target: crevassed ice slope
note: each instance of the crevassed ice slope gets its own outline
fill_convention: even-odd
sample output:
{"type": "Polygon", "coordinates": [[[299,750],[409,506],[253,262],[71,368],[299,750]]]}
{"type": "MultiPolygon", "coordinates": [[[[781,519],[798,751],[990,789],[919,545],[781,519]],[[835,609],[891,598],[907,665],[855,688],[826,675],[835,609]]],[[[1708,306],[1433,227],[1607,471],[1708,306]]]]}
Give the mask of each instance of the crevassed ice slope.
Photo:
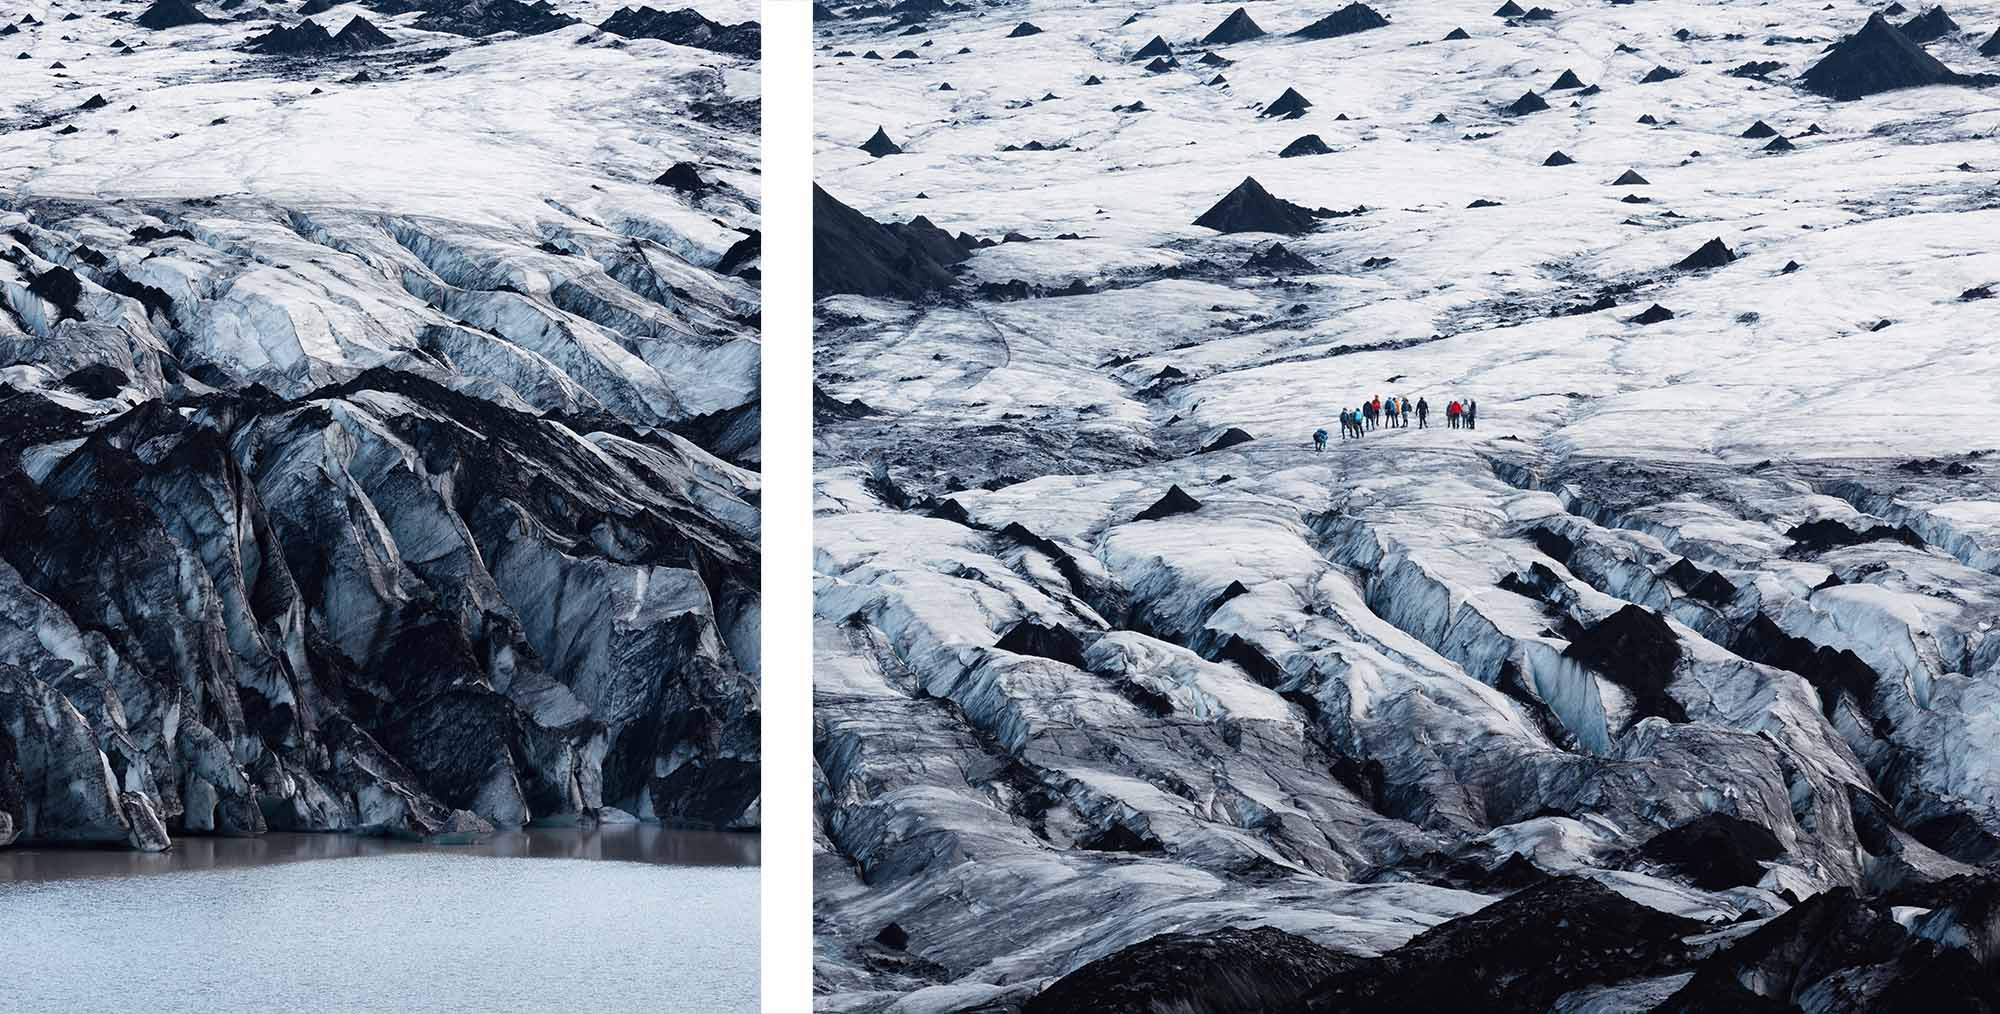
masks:
{"type": "Polygon", "coordinates": [[[389,41],[355,53],[259,55],[249,41],[304,18],[293,5],[197,5],[209,22],[149,30],[139,4],[72,0],[9,11],[0,118],[0,487],[0,842],[103,841],[155,850],[178,834],[329,830],[449,838],[525,823],[637,818],[725,828],[757,824],[757,75],[755,60],[595,30],[614,7],[584,3],[545,8],[580,23],[524,35],[507,4],[338,4],[311,17],[332,32],[363,17],[389,41]],[[652,182],[679,161],[696,166],[704,187],[686,192],[652,182]]]}
{"type": "MultiPolygon", "coordinates": [[[[815,375],[836,406],[819,418],[817,749],[821,775],[820,980],[827,1010],[1009,1009],[1058,976],[1159,933],[1269,924],[1365,957],[1491,902],[1514,854],[1546,874],[1583,870],[1632,900],[1695,919],[1769,918],[1836,886],[1881,892],[1951,876],[2000,857],[2000,692],[1990,631],[2000,574],[1993,302],[1975,292],[1997,281],[2000,90],[1940,85],[1836,103],[1796,87],[1795,78],[1873,10],[1853,3],[1571,5],[1548,21],[1502,21],[1484,3],[1377,3],[1389,26],[1320,42],[1283,37],[1342,5],[1246,3],[1270,37],[1222,47],[1196,44],[1235,4],[1049,2],[818,21],[816,181],[835,198],[884,223],[913,219],[1003,243],[973,251],[956,291],[918,303],[837,294],[820,300],[815,375]],[[1716,813],[1769,831],[1778,848],[1720,885],[1636,851],[1661,832],[1716,813]],[[1249,175],[1280,199],[1347,212],[1303,236],[1225,235],[1188,224],[1249,175]],[[1308,435],[1375,394],[1428,399],[1435,429],[1378,431],[1315,455],[1308,435]],[[1242,265],[1278,239],[1318,269],[1279,278],[1242,265]],[[1739,259],[1707,272],[1670,267],[1717,236],[1739,259]],[[1155,74],[1129,58],[1157,34],[1175,46],[1180,67],[1155,74]],[[1162,520],[1134,520],[1176,484],[1202,506],[1162,520]],[[1442,429],[1443,405],[1476,397],[1477,431],[1442,429]],[[1287,87],[1314,103],[1302,119],[1259,117],[1287,87]],[[1780,154],[1740,135],[1761,118],[1798,146],[1780,154]],[[857,148],[879,125],[905,152],[877,159],[857,148]],[[1333,154],[1280,159],[1279,149],[1310,132],[1333,154]],[[1650,654],[1667,657],[1663,702],[1643,691],[1650,654]],[[1553,108],[1517,118],[1502,109],[1531,88],[1553,108]],[[1256,438],[1220,453],[1195,453],[1230,426],[1256,438]],[[1566,68],[1598,93],[1548,90],[1566,68]],[[1844,546],[1792,531],[1824,519],[1844,546]],[[1675,315],[1653,326],[1629,321],[1654,303],[1675,315]],[[909,937],[901,949],[875,939],[890,922],[909,937]],[[1726,72],[1778,60],[1763,80],[1726,72]],[[1611,293],[1612,309],[1563,314],[1611,293]],[[1682,76],[1640,84],[1660,64],[1682,76]]],[[[1926,47],[1957,70],[1986,73],[2000,6],[1952,5],[1960,30],[1926,47]]],[[[1594,1009],[1650,1010],[1678,981],[1594,1009]]]]}

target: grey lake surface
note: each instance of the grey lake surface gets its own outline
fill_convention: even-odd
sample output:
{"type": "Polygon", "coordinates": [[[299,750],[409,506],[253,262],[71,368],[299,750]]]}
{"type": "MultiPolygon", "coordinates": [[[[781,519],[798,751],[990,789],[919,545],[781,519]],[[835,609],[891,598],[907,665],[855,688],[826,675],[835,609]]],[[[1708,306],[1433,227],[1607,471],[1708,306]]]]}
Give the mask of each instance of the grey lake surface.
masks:
{"type": "Polygon", "coordinates": [[[254,839],[183,839],[165,856],[89,850],[0,851],[0,938],[9,942],[4,1008],[13,1014],[105,1010],[236,1012],[629,1011],[752,1012],[758,1004],[758,838],[633,827],[596,830],[544,829],[502,835],[478,846],[441,847],[332,835],[271,835],[254,839]]]}

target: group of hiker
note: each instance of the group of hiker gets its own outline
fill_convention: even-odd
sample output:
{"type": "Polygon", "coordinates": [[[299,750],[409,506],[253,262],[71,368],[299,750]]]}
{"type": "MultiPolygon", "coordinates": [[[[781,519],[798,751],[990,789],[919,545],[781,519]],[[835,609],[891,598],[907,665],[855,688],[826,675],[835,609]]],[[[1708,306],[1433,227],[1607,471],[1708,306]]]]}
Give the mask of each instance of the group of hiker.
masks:
{"type": "MultiPolygon", "coordinates": [[[[1418,429],[1427,429],[1431,407],[1426,399],[1420,397],[1414,403],[1406,396],[1384,398],[1377,395],[1358,407],[1342,409],[1338,417],[1342,439],[1360,439],[1365,432],[1383,428],[1408,428],[1413,420],[1418,429]]],[[[1448,428],[1476,428],[1476,401],[1469,398],[1450,400],[1444,411],[1448,428]]],[[[1322,452],[1325,448],[1330,434],[1321,427],[1313,435],[1315,449],[1322,452]]]]}

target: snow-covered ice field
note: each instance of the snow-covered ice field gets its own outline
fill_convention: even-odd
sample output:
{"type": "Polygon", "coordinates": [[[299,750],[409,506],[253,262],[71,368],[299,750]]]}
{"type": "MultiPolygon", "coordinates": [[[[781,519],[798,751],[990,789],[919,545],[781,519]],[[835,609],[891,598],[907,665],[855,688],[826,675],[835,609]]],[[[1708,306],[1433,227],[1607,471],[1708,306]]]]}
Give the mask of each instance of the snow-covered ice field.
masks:
{"type": "MultiPolygon", "coordinates": [[[[1935,887],[2000,859],[2000,642],[1988,638],[2000,603],[2000,448],[1999,254],[2000,86],[1941,83],[1834,102],[1798,79],[1877,8],[1846,1],[1567,4],[1548,19],[1499,18],[1487,3],[1373,3],[1388,24],[1331,39],[1289,37],[1343,4],[1243,3],[1265,37],[1202,45],[1238,4],[1057,2],[833,9],[816,22],[817,182],[832,199],[883,224],[925,219],[948,236],[921,228],[823,230],[819,258],[913,277],[913,263],[956,264],[957,280],[910,300],[823,278],[816,339],[820,1006],[837,1011],[1060,1010],[1086,993],[1031,999],[1059,975],[1165,981],[1164,962],[1127,949],[1155,935],[1274,925],[1346,957],[1392,956],[1353,974],[1399,983],[1372,1002],[1419,1004],[1416,935],[1523,887],[1577,872],[1643,908],[1708,923],[1747,919],[1788,940],[1836,904],[1885,925],[1905,902],[1939,928],[1965,918],[1935,887]],[[1339,212],[1303,234],[1226,233],[1190,224],[1249,177],[1282,201],[1339,212]],[[1427,399],[1433,428],[1378,430],[1315,454],[1309,435],[1375,395],[1427,399]],[[1245,263],[1277,242],[1311,265],[1277,272],[1245,263]],[[1736,259],[1700,270],[1674,266],[1718,237],[1736,259]],[[1477,399],[1477,430],[1444,428],[1446,402],[1477,399]],[[1290,88],[1312,103],[1297,119],[1258,115],[1290,88]],[[1179,65],[1153,71],[1134,56],[1158,36],[1179,65]],[[1140,519],[1175,486],[1199,505],[1140,519]],[[903,151],[878,158],[859,148],[879,128],[903,151]],[[1550,108],[1517,116],[1506,108],[1532,89],[1550,108]],[[1278,156],[1310,133],[1328,154],[1278,156]],[[1252,440],[1200,454],[1232,427],[1252,440]]],[[[1464,1009],[1648,1010],[1751,1001],[1717,991],[1745,952],[1705,945],[1695,954],[1464,1009]]],[[[1750,993],[1807,1010],[1887,1009],[1944,974],[1890,963],[1743,974],[1750,993]]],[[[1999,72],[2000,4],[1961,3],[1928,53],[1965,76],[1999,72]]],[[[1369,1010],[1351,983],[1323,987],[1313,1009],[1369,1010]]]]}

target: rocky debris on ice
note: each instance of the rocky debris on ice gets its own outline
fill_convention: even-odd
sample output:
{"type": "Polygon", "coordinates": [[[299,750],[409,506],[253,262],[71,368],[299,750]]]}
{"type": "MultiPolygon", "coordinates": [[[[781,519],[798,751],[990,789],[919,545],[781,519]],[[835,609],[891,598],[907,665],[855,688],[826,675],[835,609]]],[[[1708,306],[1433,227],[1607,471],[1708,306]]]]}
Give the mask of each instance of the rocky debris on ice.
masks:
{"type": "Polygon", "coordinates": [[[1199,40],[1202,45],[1225,45],[1243,42],[1262,37],[1267,33],[1258,25],[1245,8],[1239,6],[1219,24],[1199,40]]]}
{"type": "Polygon", "coordinates": [[[1640,848],[1638,855],[1646,861],[1678,868],[1694,885],[1710,890],[1756,885],[1765,876],[1765,862],[1780,859],[1784,852],[1782,843],[1764,826],[1727,814],[1710,813],[1655,835],[1640,848]]]}
{"type": "Polygon", "coordinates": [[[1260,113],[1260,117],[1292,119],[1302,117],[1313,104],[1294,89],[1289,87],[1260,113]]]}
{"type": "Polygon", "coordinates": [[[1127,60],[1134,62],[1175,56],[1174,51],[1171,45],[1161,36],[1155,35],[1145,44],[1131,55],[1127,60]]]}
{"type": "Polygon", "coordinates": [[[1670,971],[1685,963],[1690,947],[1683,939],[1703,929],[1700,923],[1650,909],[1587,877],[1569,875],[1517,892],[1478,912],[1427,930],[1396,950],[1338,972],[1312,987],[1298,1011],[1367,1014],[1466,1007],[1503,1014],[1549,1010],[1566,994],[1586,984],[1608,984],[1670,971]]]}
{"type": "Polygon", "coordinates": [[[1851,100],[1892,90],[1960,82],[1964,78],[1925,51],[1878,13],[1872,14],[1862,28],[1833,47],[1824,57],[1801,75],[1801,84],[1809,90],[1838,100],[1851,100]]]}
{"type": "Polygon", "coordinates": [[[842,293],[913,299],[950,287],[956,280],[950,268],[970,256],[960,242],[923,219],[901,226],[880,223],[847,206],[814,185],[814,289],[816,298],[842,293]]]}
{"type": "Polygon", "coordinates": [[[1301,136],[1288,144],[1279,152],[1279,156],[1285,158],[1331,154],[1333,150],[1316,134],[1307,134],[1301,136]]]}
{"type": "Polygon", "coordinates": [[[1243,265],[1247,270],[1278,275],[1311,274],[1320,272],[1318,266],[1308,259],[1288,249],[1281,243],[1274,244],[1253,254],[1243,265]]]}
{"type": "Polygon", "coordinates": [[[378,28],[363,18],[355,16],[339,32],[330,34],[325,28],[308,19],[290,28],[278,27],[263,35],[252,38],[244,47],[251,51],[271,55],[324,55],[333,53],[356,52],[392,45],[393,41],[378,28]]]}
{"type": "Polygon", "coordinates": [[[1176,484],[1170,487],[1160,499],[1134,517],[1134,521],[1157,520],[1197,511],[1202,507],[1201,503],[1176,484]]]}
{"type": "Polygon", "coordinates": [[[1173,933],[1156,936],[1089,963],[1055,981],[1025,1004],[1022,1014],[1068,1014],[1081,1011],[1128,1014],[1167,1009],[1195,1012],[1290,1010],[1313,986],[1360,963],[1357,959],[1336,953],[1305,938],[1266,925],[1248,928],[1230,927],[1206,933],[1173,933]]]}
{"type": "Polygon", "coordinates": [[[887,133],[885,128],[878,126],[877,130],[864,142],[860,145],[860,149],[877,158],[903,153],[903,149],[892,140],[887,133]]]}
{"type": "Polygon", "coordinates": [[[135,24],[154,30],[160,30],[191,25],[209,23],[213,21],[188,0],[155,0],[151,5],[134,19],[135,24]]]}
{"type": "Polygon", "coordinates": [[[654,185],[663,186],[686,193],[698,193],[710,188],[714,185],[702,179],[698,166],[690,162],[682,161],[674,164],[652,181],[654,185]]]}
{"type": "Polygon", "coordinates": [[[1720,237],[1714,237],[1674,265],[1677,270],[1704,270],[1722,267],[1734,262],[1738,257],[1720,237]]]}
{"type": "Polygon", "coordinates": [[[1365,3],[1354,2],[1292,33],[1294,37],[1313,39],[1329,39],[1387,26],[1390,21],[1365,3]]]}
{"type": "MultiPolygon", "coordinates": [[[[532,4],[516,0],[424,0],[413,5],[424,12],[410,24],[414,28],[475,38],[483,38],[509,31],[523,36],[545,34],[579,23],[578,19],[556,11],[544,1],[532,4]]],[[[406,0],[379,0],[398,11],[407,10],[406,0]]]]}
{"type": "Polygon", "coordinates": [[[1253,441],[1254,437],[1243,429],[1235,427],[1228,427],[1211,439],[1200,448],[1202,453],[1214,453],[1253,441]]]}
{"type": "Polygon", "coordinates": [[[1307,232],[1317,227],[1317,221],[1308,209],[1271,195],[1254,178],[1246,177],[1238,186],[1195,220],[1194,224],[1224,233],[1257,232],[1296,234],[1307,232]]]}
{"type": "Polygon", "coordinates": [[[753,20],[730,25],[711,20],[692,8],[663,11],[646,6],[621,8],[599,25],[602,30],[622,37],[655,39],[675,44],[757,59],[761,52],[761,25],[753,20]]]}
{"type": "Polygon", "coordinates": [[[1952,19],[1942,6],[1934,6],[1925,12],[1898,26],[1902,34],[1913,42],[1921,44],[1935,41],[1956,33],[1961,30],[1959,25],[1952,19]]]}

